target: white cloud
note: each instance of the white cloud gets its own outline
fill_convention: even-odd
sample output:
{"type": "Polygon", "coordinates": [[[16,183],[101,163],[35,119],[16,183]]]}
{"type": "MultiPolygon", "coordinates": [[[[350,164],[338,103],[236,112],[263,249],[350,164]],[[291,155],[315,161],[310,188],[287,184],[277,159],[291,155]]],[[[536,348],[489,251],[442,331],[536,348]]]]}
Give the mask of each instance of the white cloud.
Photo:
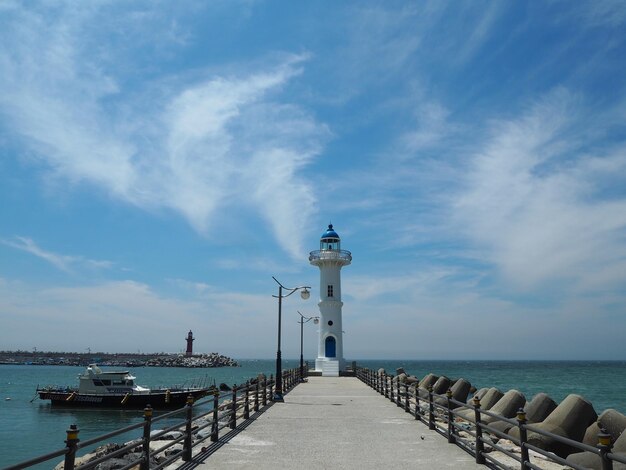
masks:
{"type": "Polygon", "coordinates": [[[466,4],[469,8],[460,11],[459,17],[463,19],[463,24],[466,25],[462,34],[456,37],[462,42],[456,44],[455,53],[451,55],[455,61],[462,63],[469,61],[478,52],[485,42],[489,39],[491,32],[503,9],[503,5],[497,2],[489,2],[483,3],[481,8],[475,8],[477,3],[471,2],[466,4]],[[476,16],[474,21],[468,22],[466,17],[476,16]]]}
{"type": "Polygon", "coordinates": [[[88,347],[94,350],[117,352],[133,352],[139,347],[145,352],[169,351],[176,352],[184,347],[184,334],[192,328],[197,339],[195,346],[200,353],[214,351],[239,357],[246,353],[271,358],[275,345],[274,341],[267,339],[275,337],[275,301],[271,297],[226,292],[211,286],[194,285],[190,288],[195,292],[184,299],[174,296],[159,295],[148,285],[131,280],[107,282],[88,286],[70,287],[51,286],[43,288],[25,283],[0,278],[0,310],[3,320],[3,327],[0,331],[0,341],[7,350],[23,347],[23,339],[28,338],[41,350],[66,350],[81,351],[88,347]]]}
{"type": "Polygon", "coordinates": [[[0,50],[1,88],[0,113],[12,117],[3,123],[17,134],[56,179],[98,186],[117,198],[146,209],[169,208],[180,214],[199,232],[207,233],[213,228],[216,213],[235,206],[252,208],[266,221],[286,252],[293,256],[300,256],[305,223],[314,211],[314,194],[309,184],[299,173],[319,151],[329,132],[299,107],[279,101],[281,88],[300,73],[304,55],[275,57],[229,74],[204,71],[172,76],[165,82],[144,83],[142,94],[125,87],[124,69],[109,71],[104,68],[113,58],[102,59],[82,46],[88,25],[98,20],[95,12],[80,10],[70,15],[61,15],[51,22],[40,13],[25,11],[16,13],[17,19],[3,35],[4,45],[0,50]]]}
{"type": "Polygon", "coordinates": [[[87,259],[81,256],[65,255],[60,254],[45,250],[36,244],[31,238],[16,236],[14,240],[6,239],[0,239],[0,243],[29,253],[38,257],[50,263],[60,270],[67,272],[71,272],[74,267],[86,267],[96,269],[110,269],[113,265],[112,261],[87,259]]]}
{"type": "Polygon", "coordinates": [[[565,15],[573,17],[580,23],[589,27],[601,27],[605,26],[618,27],[626,22],[626,9],[622,1],[618,0],[593,0],[595,1],[580,2],[573,4],[567,3],[567,8],[564,9],[565,15]]]}
{"type": "Polygon", "coordinates": [[[441,139],[453,131],[454,126],[447,121],[450,112],[441,104],[437,102],[431,101],[416,104],[416,108],[417,122],[416,129],[406,133],[401,139],[407,151],[414,155],[416,152],[440,143],[441,139]]]}
{"type": "Polygon", "coordinates": [[[620,194],[608,198],[603,192],[624,184],[624,177],[611,172],[615,168],[622,168],[626,162],[626,154],[623,147],[607,153],[603,150],[591,156],[583,150],[596,131],[585,127],[588,112],[574,96],[563,90],[557,90],[533,104],[520,118],[494,123],[492,134],[482,150],[473,156],[468,172],[463,181],[465,186],[455,203],[455,227],[483,249],[482,254],[499,268],[516,289],[536,289],[547,283],[564,283],[574,289],[593,284],[592,278],[600,277],[615,287],[623,283],[623,277],[607,275],[611,273],[626,272],[626,246],[623,235],[626,228],[626,199],[620,194]]]}

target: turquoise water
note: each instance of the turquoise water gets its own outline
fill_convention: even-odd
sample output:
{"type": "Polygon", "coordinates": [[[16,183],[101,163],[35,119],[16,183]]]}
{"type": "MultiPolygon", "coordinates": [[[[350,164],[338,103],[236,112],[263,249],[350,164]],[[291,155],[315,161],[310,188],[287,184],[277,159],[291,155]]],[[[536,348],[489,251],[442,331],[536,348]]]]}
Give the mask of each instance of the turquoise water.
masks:
{"type": "Polygon", "coordinates": [[[440,375],[445,375],[451,378],[464,378],[478,388],[485,387],[497,387],[504,391],[515,389],[521,391],[529,400],[538,392],[544,392],[551,396],[558,403],[568,395],[573,393],[581,395],[591,402],[598,414],[611,407],[626,414],[626,361],[359,361],[360,365],[374,369],[382,367],[389,373],[395,373],[396,368],[403,367],[407,373],[421,377],[431,372],[440,375]]]}
{"type": "MultiPolygon", "coordinates": [[[[84,368],[63,366],[22,366],[0,365],[0,468],[64,447],[65,429],[71,424],[77,424],[80,431],[79,437],[84,440],[143,420],[141,411],[89,410],[52,409],[48,403],[33,399],[37,385],[75,385],[76,377],[84,368]]],[[[539,391],[547,393],[558,402],[571,393],[581,394],[591,402],[598,413],[610,407],[626,414],[626,361],[439,361],[363,360],[358,365],[375,369],[382,367],[392,374],[397,367],[403,367],[407,373],[422,376],[430,372],[454,378],[463,377],[477,387],[495,386],[504,391],[515,388],[530,398],[539,391]]],[[[217,383],[241,383],[259,373],[272,374],[275,367],[275,360],[240,360],[241,367],[210,369],[154,368],[134,368],[130,371],[137,376],[137,384],[153,387],[196,382],[207,377],[217,383]]],[[[283,360],[283,368],[297,367],[297,360],[283,360]]],[[[127,439],[121,438],[113,441],[122,442],[138,435],[134,434],[127,439]]],[[[52,468],[48,463],[37,468],[52,468]]]]}

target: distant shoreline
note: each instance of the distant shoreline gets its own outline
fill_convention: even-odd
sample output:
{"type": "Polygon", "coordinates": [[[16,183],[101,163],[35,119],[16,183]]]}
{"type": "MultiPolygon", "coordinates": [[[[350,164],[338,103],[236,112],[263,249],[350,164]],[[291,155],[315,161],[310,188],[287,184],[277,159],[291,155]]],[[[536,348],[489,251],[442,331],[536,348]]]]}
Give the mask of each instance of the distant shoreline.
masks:
{"type": "Polygon", "coordinates": [[[71,366],[84,366],[95,363],[102,366],[123,367],[174,367],[197,368],[234,367],[240,366],[234,359],[216,353],[200,354],[195,354],[189,357],[181,353],[111,353],[97,352],[93,353],[21,351],[0,351],[0,365],[48,365],[71,366]]]}

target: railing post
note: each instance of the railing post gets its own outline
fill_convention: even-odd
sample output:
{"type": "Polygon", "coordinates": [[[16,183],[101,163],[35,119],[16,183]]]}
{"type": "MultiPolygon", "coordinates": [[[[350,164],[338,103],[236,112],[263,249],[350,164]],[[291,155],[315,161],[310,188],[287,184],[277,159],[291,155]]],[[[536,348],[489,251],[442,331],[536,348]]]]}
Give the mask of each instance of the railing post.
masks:
{"type": "Polygon", "coordinates": [[[429,411],[429,429],[434,431],[435,427],[434,404],[433,397],[433,387],[429,385],[428,389],[429,411]]]}
{"type": "Polygon", "coordinates": [[[613,462],[609,458],[607,454],[610,453],[612,445],[611,441],[611,437],[603,427],[598,435],[598,446],[597,446],[600,450],[600,454],[602,465],[602,470],[613,470],[613,462]]]}
{"type": "Polygon", "coordinates": [[[274,395],[272,390],[274,385],[274,379],[273,374],[270,375],[269,386],[269,392],[271,397],[275,396],[274,395]]]}
{"type": "Polygon", "coordinates": [[[235,429],[236,427],[236,423],[237,401],[237,387],[235,383],[232,388],[232,397],[231,410],[232,412],[230,422],[230,429],[235,429]]]}
{"type": "Polygon", "coordinates": [[[254,407],[255,408],[253,408],[255,412],[259,411],[259,382],[258,378],[255,384],[254,407]]]}
{"type": "Polygon", "coordinates": [[[79,440],[78,436],[79,432],[78,425],[72,424],[66,432],[67,436],[65,441],[67,449],[65,456],[64,465],[64,470],[73,470],[75,463],[75,456],[77,451],[77,447],[79,440]]]}
{"type": "Polygon", "coordinates": [[[385,397],[387,397],[386,384],[386,372],[383,372],[383,373],[379,375],[380,387],[380,393],[385,397]]]}
{"type": "Polygon", "coordinates": [[[517,413],[517,418],[520,438],[521,458],[521,470],[526,470],[529,468],[527,464],[530,463],[530,459],[528,449],[526,446],[527,442],[527,430],[525,426],[527,420],[525,411],[521,407],[517,413]]]}
{"type": "Polygon", "coordinates": [[[481,416],[480,409],[480,399],[476,396],[473,398],[473,402],[475,414],[475,453],[476,451],[475,459],[476,463],[481,465],[485,463],[484,450],[484,444],[482,438],[481,416]]]}
{"type": "Polygon", "coordinates": [[[250,414],[249,411],[250,411],[249,404],[249,392],[250,386],[249,382],[247,382],[245,388],[244,411],[243,418],[247,420],[248,419],[250,414]]]}
{"type": "Polygon", "coordinates": [[[454,426],[454,416],[452,412],[452,406],[451,402],[452,396],[452,392],[449,388],[446,392],[447,404],[447,408],[448,430],[448,443],[455,443],[454,426]]]}
{"type": "Polygon", "coordinates": [[[400,389],[401,384],[400,381],[400,377],[398,374],[396,377],[396,404],[399,408],[400,407],[402,406],[401,402],[400,389]]]}
{"type": "Polygon", "coordinates": [[[264,375],[263,382],[263,390],[262,405],[265,407],[267,404],[267,379],[264,375]]]}
{"type": "Polygon", "coordinates": [[[394,376],[390,375],[389,378],[389,398],[392,403],[396,402],[395,401],[394,391],[394,387],[393,380],[394,376]]]}
{"type": "Polygon", "coordinates": [[[421,420],[420,398],[419,395],[419,383],[415,383],[415,419],[417,420],[421,420]]]}
{"type": "Polygon", "coordinates": [[[142,447],[143,455],[143,459],[140,465],[140,470],[149,470],[150,462],[150,443],[151,423],[153,411],[150,405],[147,405],[144,409],[144,416],[143,439],[143,443],[142,447]]]}
{"type": "Polygon", "coordinates": [[[408,382],[405,382],[404,384],[405,398],[405,402],[404,409],[406,413],[410,412],[409,397],[409,386],[408,382]]]}
{"type": "Polygon", "coordinates": [[[212,425],[211,442],[217,442],[219,438],[219,396],[220,394],[218,390],[213,391],[213,418],[212,425]]]}
{"type": "Polygon", "coordinates": [[[183,445],[183,453],[182,457],[183,461],[187,462],[191,460],[192,456],[192,429],[193,409],[194,397],[189,393],[186,404],[187,405],[186,416],[186,426],[185,437],[183,445]]]}

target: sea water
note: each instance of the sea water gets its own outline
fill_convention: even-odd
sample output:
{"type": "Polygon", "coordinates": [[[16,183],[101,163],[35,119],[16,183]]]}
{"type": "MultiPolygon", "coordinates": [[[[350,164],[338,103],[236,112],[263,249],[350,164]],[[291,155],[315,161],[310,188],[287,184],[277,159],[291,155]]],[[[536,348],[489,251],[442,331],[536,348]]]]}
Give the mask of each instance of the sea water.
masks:
{"type": "MultiPolygon", "coordinates": [[[[64,366],[0,365],[0,468],[20,462],[64,447],[65,431],[71,424],[76,424],[80,430],[79,439],[85,440],[143,421],[141,410],[127,410],[57,409],[35,397],[36,385],[76,385],[78,376],[85,368],[64,366]]],[[[365,360],[356,362],[361,366],[376,370],[383,368],[389,373],[395,374],[397,368],[402,367],[407,373],[421,377],[429,373],[456,378],[464,378],[478,388],[495,386],[502,390],[517,389],[530,399],[538,392],[545,392],[558,402],[571,393],[580,394],[592,403],[598,414],[611,407],[626,414],[626,361],[425,361],[403,360],[365,360]]],[[[264,372],[268,377],[275,371],[275,360],[239,360],[241,366],[209,369],[161,368],[132,368],[130,372],[137,376],[136,384],[153,387],[168,387],[206,380],[217,383],[239,384],[264,372]]],[[[114,442],[123,442],[139,435],[137,430],[133,435],[110,439],[114,442]]],[[[297,367],[298,360],[283,360],[283,368],[297,367]]],[[[34,468],[52,468],[53,464],[47,463],[34,468]]]]}

